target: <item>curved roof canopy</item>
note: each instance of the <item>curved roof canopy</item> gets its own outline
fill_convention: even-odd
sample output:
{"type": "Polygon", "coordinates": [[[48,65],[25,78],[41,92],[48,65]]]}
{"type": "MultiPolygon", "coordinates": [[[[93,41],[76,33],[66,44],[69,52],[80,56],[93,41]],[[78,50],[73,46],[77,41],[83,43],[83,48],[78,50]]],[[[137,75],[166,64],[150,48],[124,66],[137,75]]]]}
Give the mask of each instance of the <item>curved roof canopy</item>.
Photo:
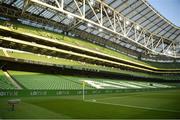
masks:
{"type": "MultiPolygon", "coordinates": [[[[147,1],[143,0],[104,0],[104,2],[114,8],[122,14],[135,22],[139,24],[145,28],[149,31],[153,33],[171,40],[180,40],[180,28],[171,23],[171,22],[164,17],[150,5],[147,1]]],[[[179,11],[174,11],[177,12],[179,11]]]]}

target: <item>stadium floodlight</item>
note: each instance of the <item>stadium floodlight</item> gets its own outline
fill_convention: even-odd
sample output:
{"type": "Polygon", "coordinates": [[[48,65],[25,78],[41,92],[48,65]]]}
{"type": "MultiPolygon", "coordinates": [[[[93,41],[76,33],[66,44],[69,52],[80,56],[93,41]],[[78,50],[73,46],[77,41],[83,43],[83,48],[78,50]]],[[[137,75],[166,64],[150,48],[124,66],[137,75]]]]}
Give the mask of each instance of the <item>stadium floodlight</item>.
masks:
{"type": "Polygon", "coordinates": [[[107,13],[110,14],[111,14],[111,10],[109,9],[107,9],[107,13]]]}
{"type": "Polygon", "coordinates": [[[100,28],[97,30],[100,32],[104,31],[100,28]]]}
{"type": "Polygon", "coordinates": [[[89,27],[93,27],[93,25],[89,23],[86,25],[89,27]]]}
{"type": "Polygon", "coordinates": [[[91,6],[94,6],[95,5],[95,1],[94,0],[90,0],[90,2],[89,2],[91,6]]]}
{"type": "Polygon", "coordinates": [[[140,30],[141,29],[139,25],[138,24],[135,28],[138,30],[140,30]]]}
{"type": "Polygon", "coordinates": [[[130,22],[128,21],[124,22],[127,24],[125,25],[130,25],[130,22]]]}
{"type": "Polygon", "coordinates": [[[112,16],[113,15],[113,11],[109,8],[106,9],[108,16],[112,16]]]}
{"type": "Polygon", "coordinates": [[[171,55],[172,53],[173,52],[169,50],[168,49],[167,54],[171,55]]]}
{"type": "Polygon", "coordinates": [[[73,20],[74,18],[75,17],[69,14],[67,14],[67,18],[70,20],[73,20]]]}
{"type": "Polygon", "coordinates": [[[121,16],[119,16],[119,20],[122,21],[123,20],[121,16]]]}
{"type": "Polygon", "coordinates": [[[100,12],[100,9],[96,9],[97,12],[100,12]]]}

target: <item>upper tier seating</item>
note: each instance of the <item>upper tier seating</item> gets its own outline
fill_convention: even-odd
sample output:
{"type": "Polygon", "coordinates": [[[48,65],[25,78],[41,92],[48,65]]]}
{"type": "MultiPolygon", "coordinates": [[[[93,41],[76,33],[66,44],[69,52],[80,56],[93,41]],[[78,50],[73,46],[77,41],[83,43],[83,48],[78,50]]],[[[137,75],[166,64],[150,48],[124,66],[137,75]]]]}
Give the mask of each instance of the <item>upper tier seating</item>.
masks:
{"type": "Polygon", "coordinates": [[[99,70],[113,72],[117,73],[126,74],[132,76],[138,76],[146,78],[160,78],[166,80],[171,80],[180,79],[180,76],[175,76],[177,75],[167,77],[165,76],[149,74],[140,72],[130,71],[122,70],[115,68],[108,67],[92,64],[90,64],[78,61],[75,61],[67,59],[55,57],[42,55],[38,54],[35,54],[21,51],[5,50],[3,52],[1,48],[0,51],[0,56],[12,57],[13,58],[19,59],[30,60],[37,62],[43,62],[44,64],[48,63],[50,64],[54,64],[65,65],[74,67],[82,69],[82,68],[86,68],[101,71],[99,70]]]}
{"type": "MultiPolygon", "coordinates": [[[[42,36],[45,37],[51,38],[56,40],[59,41],[63,42],[77,46],[90,49],[96,51],[110,55],[123,59],[126,61],[129,61],[137,63],[144,65],[152,66],[162,68],[171,68],[171,69],[175,68],[180,68],[180,64],[172,63],[160,63],[152,62],[142,61],[135,58],[130,57],[121,53],[108,49],[86,41],[71,37],[65,36],[61,34],[53,32],[48,31],[40,28],[31,27],[31,26],[24,25],[17,23],[13,23],[13,27],[14,25],[16,29],[13,29],[13,31],[21,33],[29,33],[42,36]]],[[[3,24],[3,22],[0,22],[0,24],[3,24]]]]}

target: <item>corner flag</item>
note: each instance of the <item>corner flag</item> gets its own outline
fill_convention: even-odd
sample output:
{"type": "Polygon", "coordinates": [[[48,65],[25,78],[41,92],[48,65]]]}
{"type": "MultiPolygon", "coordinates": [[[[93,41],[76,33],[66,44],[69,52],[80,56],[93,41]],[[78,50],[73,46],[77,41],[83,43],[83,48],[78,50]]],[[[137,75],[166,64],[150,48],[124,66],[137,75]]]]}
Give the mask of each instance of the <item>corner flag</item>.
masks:
{"type": "Polygon", "coordinates": [[[82,85],[83,87],[83,101],[85,98],[84,92],[85,86],[85,82],[84,80],[82,85]]]}
{"type": "Polygon", "coordinates": [[[83,85],[82,83],[84,89],[86,83],[83,81],[83,85]]]}

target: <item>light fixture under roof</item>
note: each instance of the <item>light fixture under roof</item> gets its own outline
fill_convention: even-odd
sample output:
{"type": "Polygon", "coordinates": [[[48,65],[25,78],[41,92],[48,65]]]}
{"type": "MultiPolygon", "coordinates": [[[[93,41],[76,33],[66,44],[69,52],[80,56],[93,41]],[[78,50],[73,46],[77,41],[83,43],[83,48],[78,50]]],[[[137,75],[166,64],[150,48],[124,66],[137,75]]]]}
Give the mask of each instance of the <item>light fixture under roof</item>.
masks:
{"type": "Polygon", "coordinates": [[[67,18],[70,20],[73,20],[74,18],[75,17],[69,14],[67,14],[67,18]]]}
{"type": "Polygon", "coordinates": [[[91,0],[89,1],[90,5],[94,6],[95,5],[95,1],[93,0],[91,0]]]}
{"type": "Polygon", "coordinates": [[[139,30],[141,29],[139,25],[135,25],[137,26],[135,27],[138,31],[139,30]]]}
{"type": "Polygon", "coordinates": [[[169,50],[168,49],[167,54],[171,55],[172,53],[173,52],[169,50]]]}
{"type": "Polygon", "coordinates": [[[107,9],[107,13],[110,14],[111,14],[111,10],[109,9],[107,9]]]}
{"type": "Polygon", "coordinates": [[[93,25],[89,23],[86,25],[89,27],[93,27],[93,25]]]}
{"type": "Polygon", "coordinates": [[[130,25],[130,23],[127,19],[126,24],[126,25],[130,25]]]}
{"type": "Polygon", "coordinates": [[[97,30],[100,32],[104,31],[100,28],[97,30]]]}
{"type": "Polygon", "coordinates": [[[119,16],[119,20],[122,21],[123,20],[121,16],[119,16]]]}

